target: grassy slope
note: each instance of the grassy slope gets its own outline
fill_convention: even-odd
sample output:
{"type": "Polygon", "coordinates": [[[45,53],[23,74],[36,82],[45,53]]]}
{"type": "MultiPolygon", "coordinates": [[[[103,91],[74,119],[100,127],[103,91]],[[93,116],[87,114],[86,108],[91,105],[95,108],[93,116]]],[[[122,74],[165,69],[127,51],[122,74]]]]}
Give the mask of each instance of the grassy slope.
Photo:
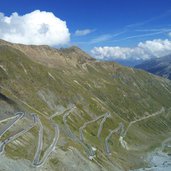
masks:
{"type": "MultiPolygon", "coordinates": [[[[171,83],[167,80],[151,75],[145,72],[132,69],[120,66],[114,63],[108,63],[89,61],[79,64],[74,67],[67,63],[62,68],[57,66],[52,68],[37,63],[30,59],[20,51],[10,47],[2,45],[0,48],[0,86],[5,88],[0,88],[0,92],[10,98],[28,111],[33,111],[39,114],[46,128],[51,129],[45,118],[55,113],[58,109],[58,104],[66,107],[73,103],[77,108],[68,118],[68,122],[72,131],[79,136],[78,128],[83,125],[83,123],[107,112],[111,112],[112,118],[108,119],[102,132],[102,140],[100,143],[96,136],[98,127],[97,123],[88,126],[85,133],[86,142],[93,145],[97,148],[97,160],[104,165],[108,160],[105,156],[103,141],[109,132],[111,130],[118,126],[120,122],[124,122],[125,128],[132,121],[144,116],[147,112],[150,114],[160,110],[163,106],[166,112],[133,125],[129,130],[126,140],[133,150],[129,151],[122,148],[118,140],[118,135],[113,136],[110,142],[113,154],[109,159],[116,162],[126,168],[136,168],[141,162],[141,156],[146,151],[153,149],[160,144],[162,140],[169,136],[171,125],[170,121],[171,113],[169,109],[171,105],[171,83]]],[[[73,146],[79,149],[84,153],[83,147],[69,139],[62,133],[68,142],[63,148],[67,148],[67,146],[73,146]]],[[[63,129],[62,117],[58,117],[54,120],[59,123],[63,129]]]]}

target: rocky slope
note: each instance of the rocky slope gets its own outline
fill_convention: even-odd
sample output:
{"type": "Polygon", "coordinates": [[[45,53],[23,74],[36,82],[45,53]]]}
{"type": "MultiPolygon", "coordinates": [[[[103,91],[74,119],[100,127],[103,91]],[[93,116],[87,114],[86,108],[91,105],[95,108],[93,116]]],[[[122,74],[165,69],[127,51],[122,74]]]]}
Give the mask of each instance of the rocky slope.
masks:
{"type": "MultiPolygon", "coordinates": [[[[171,83],[169,80],[152,75],[146,72],[121,66],[115,63],[107,62],[98,62],[75,46],[67,49],[56,49],[46,46],[29,46],[9,43],[1,40],[0,45],[0,114],[1,120],[5,118],[11,117],[17,112],[21,111],[26,113],[24,119],[19,120],[16,125],[7,131],[1,138],[2,143],[10,134],[14,134],[22,128],[27,128],[29,124],[33,124],[31,113],[35,113],[40,120],[40,124],[36,124],[28,131],[12,141],[5,146],[4,154],[0,159],[4,163],[0,166],[0,170],[11,170],[15,165],[16,171],[21,165],[21,170],[91,170],[112,170],[125,171],[131,169],[135,169],[147,165],[146,155],[161,145],[164,140],[171,136],[171,83]],[[54,139],[55,133],[54,124],[57,124],[59,128],[59,138],[55,147],[52,152],[41,166],[37,168],[33,163],[39,140],[43,141],[40,153],[40,160],[46,154],[54,139]],[[41,130],[41,123],[43,128],[41,130]],[[9,162],[14,164],[8,164],[9,162]]],[[[0,123],[1,129],[6,121],[0,123]]]]}

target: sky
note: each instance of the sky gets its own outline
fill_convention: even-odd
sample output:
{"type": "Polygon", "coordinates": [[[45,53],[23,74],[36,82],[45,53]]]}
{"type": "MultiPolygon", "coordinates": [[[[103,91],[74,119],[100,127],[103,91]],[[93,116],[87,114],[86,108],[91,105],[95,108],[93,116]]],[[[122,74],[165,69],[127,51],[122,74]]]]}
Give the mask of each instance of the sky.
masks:
{"type": "Polygon", "coordinates": [[[96,58],[102,60],[145,60],[150,58],[159,57],[171,54],[171,0],[35,0],[1,0],[0,5],[0,38],[9,41],[16,43],[33,44],[47,44],[54,47],[65,47],[74,45],[78,46],[96,58]]]}

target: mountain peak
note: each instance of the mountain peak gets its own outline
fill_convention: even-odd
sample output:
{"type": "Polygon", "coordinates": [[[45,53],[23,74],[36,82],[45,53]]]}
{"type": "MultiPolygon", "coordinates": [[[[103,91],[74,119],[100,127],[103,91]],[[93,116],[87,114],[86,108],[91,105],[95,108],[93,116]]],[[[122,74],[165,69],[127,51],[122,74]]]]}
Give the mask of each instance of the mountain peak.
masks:
{"type": "Polygon", "coordinates": [[[74,46],[72,46],[68,48],[61,48],[60,51],[65,55],[66,55],[71,58],[77,58],[77,60],[85,61],[90,60],[96,60],[93,58],[88,54],[79,48],[80,47],[74,46]]]}

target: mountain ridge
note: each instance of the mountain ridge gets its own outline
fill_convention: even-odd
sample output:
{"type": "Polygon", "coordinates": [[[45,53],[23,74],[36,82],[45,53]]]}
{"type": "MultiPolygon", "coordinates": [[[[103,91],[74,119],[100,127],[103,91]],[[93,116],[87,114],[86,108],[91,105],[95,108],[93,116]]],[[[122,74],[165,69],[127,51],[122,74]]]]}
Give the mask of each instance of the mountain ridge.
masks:
{"type": "Polygon", "coordinates": [[[60,66],[65,66],[66,61],[68,65],[76,66],[78,62],[79,63],[84,63],[88,61],[94,61],[96,60],[76,46],[72,46],[68,48],[62,48],[56,49],[58,48],[53,48],[47,45],[26,45],[22,44],[12,43],[2,40],[0,40],[0,45],[7,45],[17,49],[21,51],[31,59],[45,65],[47,65],[50,67],[54,67],[58,64],[60,66]]]}

